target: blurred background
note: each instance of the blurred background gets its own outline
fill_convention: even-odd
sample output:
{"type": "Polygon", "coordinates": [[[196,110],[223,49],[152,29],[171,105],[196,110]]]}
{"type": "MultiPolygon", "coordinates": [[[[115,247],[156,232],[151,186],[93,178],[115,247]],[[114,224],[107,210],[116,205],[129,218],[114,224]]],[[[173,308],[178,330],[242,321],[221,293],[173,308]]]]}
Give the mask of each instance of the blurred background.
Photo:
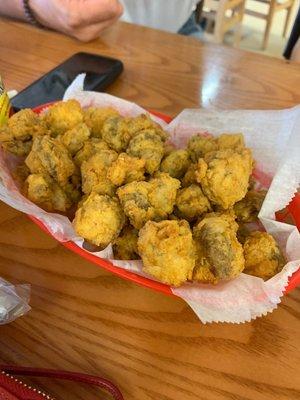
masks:
{"type": "Polygon", "coordinates": [[[197,4],[196,16],[203,30],[202,40],[232,45],[250,51],[256,52],[275,57],[282,58],[288,40],[299,8],[299,0],[203,0],[197,4]]]}

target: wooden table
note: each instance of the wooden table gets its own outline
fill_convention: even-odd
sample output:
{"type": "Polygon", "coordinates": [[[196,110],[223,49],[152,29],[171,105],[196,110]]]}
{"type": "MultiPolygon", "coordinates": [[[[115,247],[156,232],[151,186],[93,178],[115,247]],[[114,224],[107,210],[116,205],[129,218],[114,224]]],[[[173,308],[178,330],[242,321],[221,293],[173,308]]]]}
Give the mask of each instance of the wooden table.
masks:
{"type": "MultiPolygon", "coordinates": [[[[0,208],[0,276],[14,282],[29,282],[32,286],[32,312],[13,323],[0,328],[0,358],[2,362],[73,370],[102,375],[118,383],[127,400],[234,400],[295,400],[300,398],[299,353],[299,313],[300,289],[296,290],[284,298],[282,303],[273,314],[244,325],[215,324],[203,325],[183,301],[157,293],[121,279],[81,259],[64,248],[42,232],[22,214],[1,203],[0,208]]],[[[144,107],[174,115],[185,107],[210,106],[221,108],[275,108],[290,107],[300,102],[300,66],[254,54],[228,48],[202,44],[196,40],[120,23],[102,35],[100,40],[87,44],[82,44],[55,33],[37,30],[25,25],[0,21],[0,72],[8,89],[21,89],[45,72],[75,52],[84,50],[121,58],[125,65],[125,71],[118,81],[108,89],[110,93],[138,103],[144,107]]],[[[60,398],[89,400],[96,398],[95,391],[42,381],[43,387],[60,398]]]]}

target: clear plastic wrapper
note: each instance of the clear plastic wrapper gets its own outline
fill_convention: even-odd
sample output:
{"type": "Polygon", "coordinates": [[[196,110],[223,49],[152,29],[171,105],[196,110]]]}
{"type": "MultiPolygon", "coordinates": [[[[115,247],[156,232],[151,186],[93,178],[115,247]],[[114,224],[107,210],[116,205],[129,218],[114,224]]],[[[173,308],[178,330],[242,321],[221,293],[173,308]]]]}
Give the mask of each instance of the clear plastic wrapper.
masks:
{"type": "Polygon", "coordinates": [[[17,285],[15,286],[1,278],[0,279],[0,325],[4,325],[13,321],[17,318],[27,313],[30,309],[29,303],[30,293],[30,285],[17,285]]]}

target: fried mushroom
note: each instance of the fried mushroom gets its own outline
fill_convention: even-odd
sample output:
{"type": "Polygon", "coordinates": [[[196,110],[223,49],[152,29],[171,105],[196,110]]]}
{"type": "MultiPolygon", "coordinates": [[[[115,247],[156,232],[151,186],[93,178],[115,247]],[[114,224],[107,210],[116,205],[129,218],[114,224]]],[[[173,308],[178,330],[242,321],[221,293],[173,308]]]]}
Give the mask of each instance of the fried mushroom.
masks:
{"type": "Polygon", "coordinates": [[[113,244],[113,251],[115,259],[126,260],[135,260],[140,258],[138,254],[137,244],[138,238],[138,230],[130,225],[126,225],[122,230],[119,236],[115,240],[113,244]]]}
{"type": "Polygon", "coordinates": [[[133,182],[121,187],[117,190],[117,194],[124,209],[125,214],[129,218],[130,222],[136,229],[140,229],[148,220],[152,220],[159,221],[168,217],[168,215],[172,213],[175,203],[177,190],[180,186],[180,182],[177,180],[164,173],[160,173],[157,177],[149,180],[149,182],[133,182]]]}
{"type": "Polygon", "coordinates": [[[70,207],[72,203],[66,193],[49,175],[37,174],[32,174],[28,176],[25,182],[25,189],[27,197],[33,202],[48,211],[59,211],[63,212],[67,211],[70,207]]]}
{"type": "Polygon", "coordinates": [[[174,178],[180,179],[183,177],[187,170],[190,164],[189,155],[188,151],[180,149],[181,150],[174,150],[169,153],[162,161],[160,166],[160,170],[167,173],[174,178]]]}
{"type": "Polygon", "coordinates": [[[101,249],[105,248],[117,238],[125,222],[125,217],[123,211],[117,198],[103,195],[93,192],[82,201],[78,209],[77,209],[73,223],[76,233],[90,243],[97,246],[101,249]]]}
{"type": "Polygon", "coordinates": [[[177,221],[164,220],[159,222],[148,221],[139,233],[138,246],[138,251],[143,261],[143,271],[162,282],[174,286],[180,286],[192,277],[193,270],[195,265],[195,249],[191,231],[189,225],[185,220],[177,221]]]}
{"type": "MultiPolygon", "coordinates": [[[[67,150],[61,142],[48,136],[41,137],[35,137],[32,148],[31,153],[35,153],[30,155],[29,159],[34,157],[35,160],[39,159],[41,163],[40,164],[43,167],[51,177],[57,181],[59,185],[64,186],[68,181],[69,177],[75,173],[75,166],[67,150]]],[[[32,167],[27,158],[27,165],[30,169],[32,167]]],[[[37,166],[39,164],[36,160],[37,166]]]]}
{"type": "Polygon", "coordinates": [[[209,202],[207,198],[203,193],[199,185],[193,184],[189,186],[182,189],[178,191],[176,199],[176,214],[180,217],[189,221],[192,221],[198,218],[205,213],[211,211],[211,207],[209,202]]]}
{"type": "Polygon", "coordinates": [[[197,259],[193,279],[205,283],[216,283],[221,280],[227,280],[235,278],[243,271],[245,264],[242,245],[238,242],[236,234],[239,225],[234,221],[235,215],[228,213],[209,213],[193,228],[193,233],[196,244],[197,259]]]}
{"type": "Polygon", "coordinates": [[[282,270],[282,269],[285,264],[285,259],[278,245],[273,237],[266,232],[254,231],[246,239],[244,245],[245,267],[244,273],[259,277],[265,280],[270,278],[282,270]]]}
{"type": "Polygon", "coordinates": [[[260,190],[258,191],[254,190],[249,190],[244,198],[238,202],[234,206],[234,211],[237,217],[237,221],[241,223],[245,223],[252,222],[256,221],[263,202],[266,195],[266,190],[260,190]]]}
{"type": "Polygon", "coordinates": [[[116,186],[121,186],[127,183],[135,181],[140,181],[145,180],[145,160],[130,156],[125,153],[121,153],[115,161],[111,165],[108,170],[107,175],[108,179],[116,186]]]}
{"type": "Polygon", "coordinates": [[[43,115],[43,119],[47,127],[51,131],[51,136],[56,137],[75,127],[83,122],[83,112],[80,105],[78,101],[72,99],[67,101],[61,101],[56,103],[52,106],[47,109],[43,115]]]}
{"type": "Polygon", "coordinates": [[[151,175],[158,170],[164,153],[164,146],[160,136],[152,131],[145,130],[133,137],[129,143],[127,150],[127,154],[134,157],[140,158],[145,160],[145,164],[146,172],[151,175]]]}
{"type": "Polygon", "coordinates": [[[114,109],[110,107],[100,108],[90,107],[83,111],[85,124],[87,125],[91,132],[91,136],[95,138],[102,138],[102,136],[103,126],[106,120],[112,117],[119,117],[120,115],[117,110],[114,109]]]}
{"type": "Polygon", "coordinates": [[[91,157],[86,161],[83,162],[81,166],[82,184],[82,190],[85,194],[89,194],[92,192],[96,192],[100,194],[105,194],[113,196],[115,192],[115,187],[112,183],[107,177],[107,173],[109,168],[116,159],[117,159],[118,155],[115,151],[111,150],[103,150],[98,152],[91,157]]]}
{"type": "Polygon", "coordinates": [[[90,136],[90,131],[86,124],[82,123],[80,123],[73,128],[67,131],[62,135],[61,140],[62,144],[66,147],[70,154],[73,156],[81,149],[86,141],[90,136]]]}
{"type": "Polygon", "coordinates": [[[226,210],[233,206],[236,202],[241,200],[246,195],[249,183],[249,179],[252,172],[253,162],[251,151],[248,149],[244,149],[238,152],[231,149],[227,149],[208,153],[205,155],[204,159],[200,159],[197,165],[196,176],[197,181],[201,184],[202,189],[204,193],[212,203],[226,210]]]}

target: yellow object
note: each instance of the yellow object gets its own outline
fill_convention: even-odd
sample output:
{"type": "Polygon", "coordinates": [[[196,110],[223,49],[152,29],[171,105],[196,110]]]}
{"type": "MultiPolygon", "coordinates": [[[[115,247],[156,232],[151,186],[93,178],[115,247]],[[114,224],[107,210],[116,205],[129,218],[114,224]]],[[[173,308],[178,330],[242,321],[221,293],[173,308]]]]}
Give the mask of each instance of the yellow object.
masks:
{"type": "Polygon", "coordinates": [[[7,120],[9,116],[10,110],[10,102],[7,93],[4,88],[1,77],[0,78],[0,126],[4,124],[7,120]]]}

